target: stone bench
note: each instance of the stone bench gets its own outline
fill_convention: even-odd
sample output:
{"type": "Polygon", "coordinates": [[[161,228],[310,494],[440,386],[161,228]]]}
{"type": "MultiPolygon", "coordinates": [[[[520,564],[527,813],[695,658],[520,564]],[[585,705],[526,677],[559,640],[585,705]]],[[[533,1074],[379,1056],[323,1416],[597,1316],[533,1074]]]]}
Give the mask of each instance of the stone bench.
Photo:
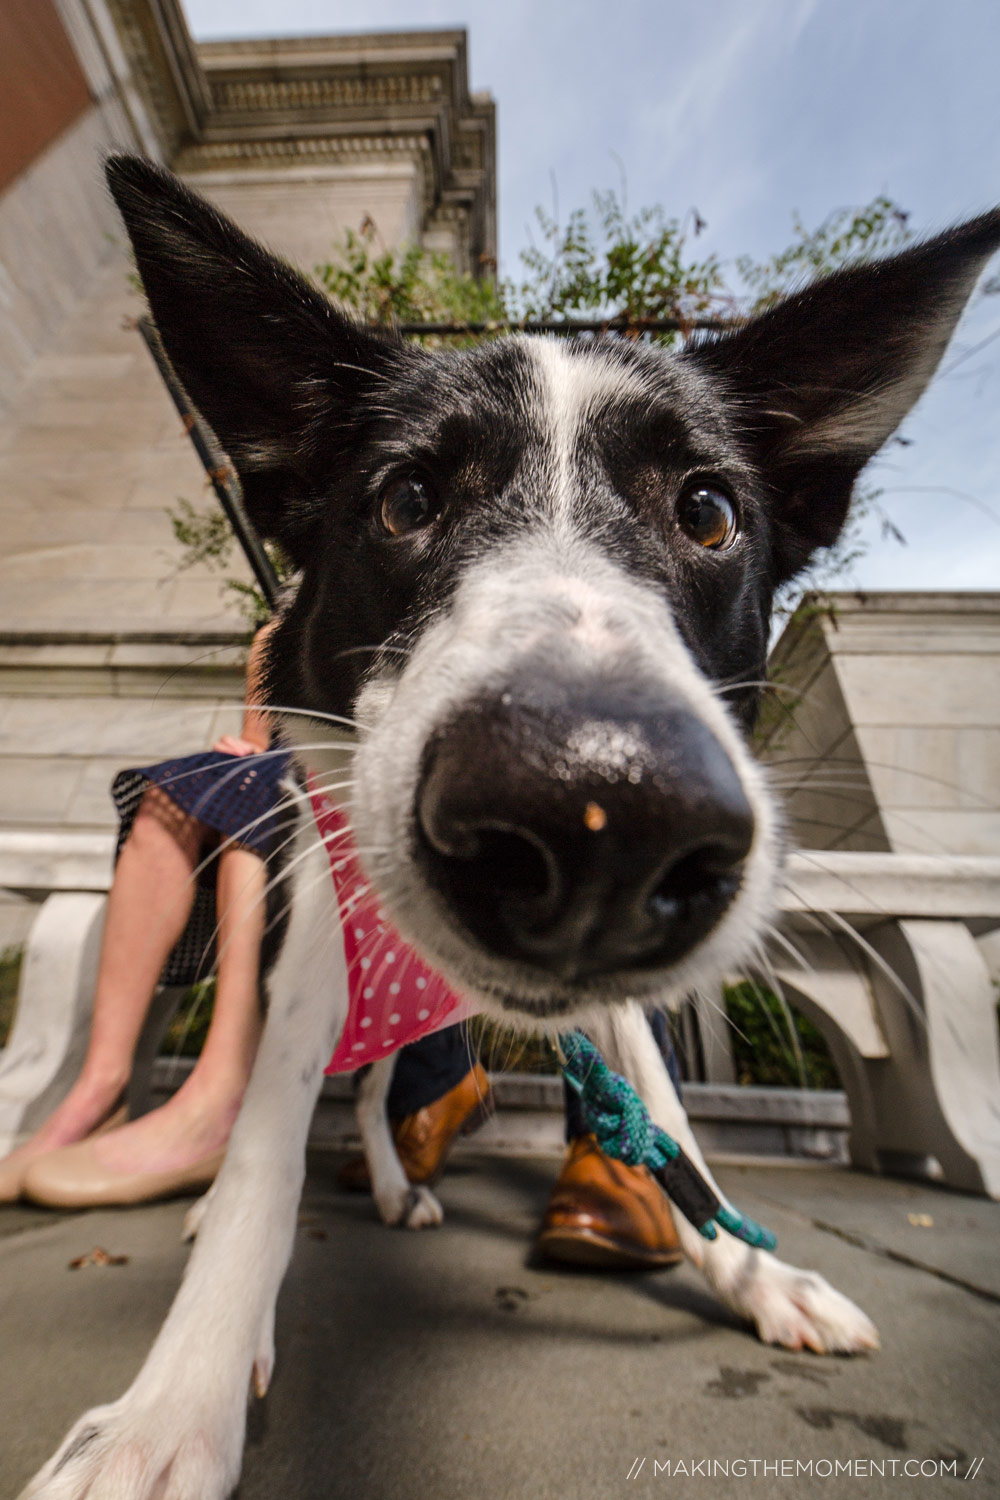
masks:
{"type": "MultiPolygon", "coordinates": [[[[975,938],[1000,928],[1000,857],[801,851],[789,859],[782,898],[783,920],[767,947],[757,978],[775,985],[818,1026],[830,1047],[847,1095],[850,1113],[849,1152],[853,1164],[871,1171],[935,1177],[957,1188],[1000,1196],[1000,1063],[993,984],[975,938]]],[[[112,850],[111,835],[76,832],[0,832],[0,887],[42,901],[26,947],[18,1009],[9,1045],[0,1058],[0,1152],[36,1124],[65,1092],[79,1068],[87,1033],[112,850]]],[[[178,993],[161,991],[142,1036],[129,1102],[136,1113],[148,1106],[151,1067],[178,993]]]]}
{"type": "Polygon", "coordinates": [[[817,1024],[828,1042],[849,1100],[851,1119],[849,1149],[852,1163],[867,1170],[937,1178],[953,1187],[1000,1197],[1000,1071],[995,988],[977,939],[1000,928],[1000,857],[805,851],[791,857],[787,874],[781,935],[771,943],[763,980],[772,968],[787,997],[817,1024]]]}
{"type": "MultiPolygon", "coordinates": [[[[25,945],[14,1024],[6,1047],[0,1054],[0,1156],[32,1132],[62,1099],[80,1071],[87,1044],[115,839],[110,833],[35,831],[0,831],[0,888],[40,903],[25,945]]],[[[157,993],[140,1036],[128,1094],[129,1113],[137,1116],[150,1107],[152,1070],[165,1031],[184,991],[164,986],[157,993]]]]}

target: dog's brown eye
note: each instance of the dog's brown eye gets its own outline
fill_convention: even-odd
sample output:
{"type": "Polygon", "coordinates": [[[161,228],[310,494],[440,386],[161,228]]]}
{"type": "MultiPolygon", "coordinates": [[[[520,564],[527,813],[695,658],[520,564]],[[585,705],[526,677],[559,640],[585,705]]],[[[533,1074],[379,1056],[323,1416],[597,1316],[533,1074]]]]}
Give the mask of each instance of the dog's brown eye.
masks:
{"type": "Polygon", "coordinates": [[[428,482],[415,476],[394,480],[384,492],[381,505],[381,520],[384,527],[391,535],[398,536],[420,529],[433,520],[437,512],[437,498],[428,482]]]}
{"type": "Polygon", "coordinates": [[[719,550],[729,545],[736,535],[736,517],[732,502],[720,491],[708,486],[696,486],[686,491],[679,499],[676,512],[679,525],[688,536],[702,547],[719,550]]]}

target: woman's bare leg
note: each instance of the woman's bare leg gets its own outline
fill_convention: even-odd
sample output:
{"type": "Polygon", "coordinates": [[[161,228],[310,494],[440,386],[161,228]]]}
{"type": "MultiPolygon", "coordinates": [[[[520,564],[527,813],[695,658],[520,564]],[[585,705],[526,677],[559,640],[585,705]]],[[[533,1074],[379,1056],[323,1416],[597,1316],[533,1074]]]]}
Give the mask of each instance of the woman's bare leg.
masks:
{"type": "Polygon", "coordinates": [[[226,1145],[250,1075],[262,1026],[259,998],[259,962],[264,923],[265,865],[256,854],[231,845],[219,855],[217,907],[219,916],[217,985],[212,1021],[203,1050],[189,1078],[164,1106],[93,1142],[94,1157],[110,1173],[171,1172],[183,1170],[226,1145]]]}
{"type": "Polygon", "coordinates": [[[217,881],[218,941],[218,974],[212,1023],[193,1076],[197,1076],[198,1084],[215,1098],[235,1094],[241,1099],[253,1066],[263,1022],[260,1001],[260,956],[265,924],[266,867],[259,856],[238,846],[228,846],[220,855],[217,881]]]}
{"type": "Polygon", "coordinates": [[[72,1143],[88,1134],[104,1120],[121,1097],[129,1080],[134,1052],[161,969],[187,923],[194,897],[193,873],[207,832],[202,824],[183,812],[160,788],[149,787],[118,861],[109,895],[87,1055],[79,1079],[51,1117],[15,1155],[28,1157],[72,1143]]]}

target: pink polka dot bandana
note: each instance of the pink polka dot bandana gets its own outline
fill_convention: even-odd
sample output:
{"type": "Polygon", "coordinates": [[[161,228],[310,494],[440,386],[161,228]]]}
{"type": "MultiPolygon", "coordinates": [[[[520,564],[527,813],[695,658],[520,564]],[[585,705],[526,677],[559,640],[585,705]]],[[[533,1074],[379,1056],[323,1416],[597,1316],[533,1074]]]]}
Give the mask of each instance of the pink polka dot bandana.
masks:
{"type": "Polygon", "coordinates": [[[345,814],[321,793],[309,791],[318,829],[327,847],[342,922],[349,991],[349,1009],[344,1029],[325,1072],[353,1071],[431,1033],[476,1014],[474,1006],[461,997],[404,942],[382,912],[358,860],[356,848],[345,814]]]}

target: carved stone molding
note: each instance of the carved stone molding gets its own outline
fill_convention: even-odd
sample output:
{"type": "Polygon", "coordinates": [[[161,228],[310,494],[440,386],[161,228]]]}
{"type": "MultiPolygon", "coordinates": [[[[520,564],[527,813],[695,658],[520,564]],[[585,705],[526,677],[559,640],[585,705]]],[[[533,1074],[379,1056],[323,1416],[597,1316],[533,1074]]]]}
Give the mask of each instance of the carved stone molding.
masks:
{"type": "Polygon", "coordinates": [[[434,214],[438,202],[430,144],[424,135],[396,136],[355,135],[340,136],[206,142],[183,150],[172,165],[181,175],[195,177],[211,173],[247,174],[278,173],[293,167],[350,168],[396,163],[416,166],[420,174],[423,212],[426,221],[434,214]]]}
{"type": "Polygon", "coordinates": [[[374,156],[407,159],[428,155],[430,149],[426,138],[420,135],[384,137],[369,135],[214,141],[185,148],[175,161],[174,166],[178,172],[197,172],[242,165],[258,166],[264,163],[374,156]]]}
{"type": "Polygon", "coordinates": [[[444,86],[440,77],[426,74],[339,77],[326,75],[279,80],[268,79],[244,80],[227,78],[212,80],[210,85],[213,107],[218,114],[277,113],[292,111],[352,108],[366,109],[397,105],[434,104],[441,98],[444,86]]]}
{"type": "Polygon", "coordinates": [[[136,88],[160,138],[162,153],[168,160],[186,140],[197,138],[212,105],[204,74],[198,62],[194,44],[177,0],[105,0],[136,88]]]}

